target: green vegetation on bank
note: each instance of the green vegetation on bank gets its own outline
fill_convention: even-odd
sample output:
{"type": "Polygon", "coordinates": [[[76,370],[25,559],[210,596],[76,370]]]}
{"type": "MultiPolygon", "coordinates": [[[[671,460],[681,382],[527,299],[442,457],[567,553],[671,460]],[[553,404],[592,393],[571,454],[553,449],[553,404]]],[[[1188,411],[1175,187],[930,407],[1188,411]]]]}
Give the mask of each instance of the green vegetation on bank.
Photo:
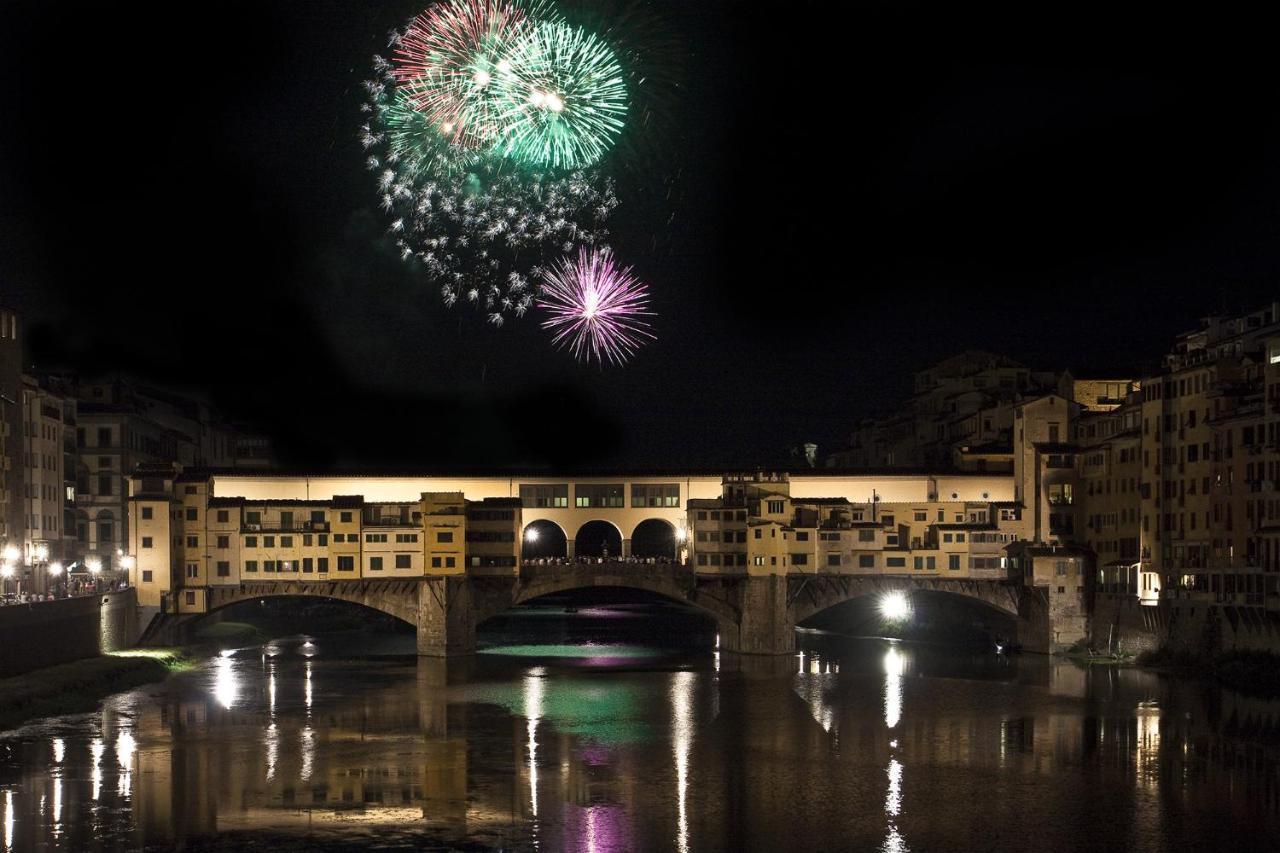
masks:
{"type": "Polygon", "coordinates": [[[172,649],[135,649],[63,664],[0,680],[0,730],[9,729],[36,718],[93,711],[104,697],[145,684],[162,680],[172,672],[189,668],[194,664],[184,653],[172,649]]]}
{"type": "Polygon", "coordinates": [[[1264,697],[1280,697],[1280,657],[1270,652],[1238,650],[1211,655],[1182,648],[1175,649],[1165,646],[1153,652],[1145,652],[1136,659],[1139,665],[1172,670],[1185,675],[1213,680],[1229,688],[1245,694],[1264,697]]]}

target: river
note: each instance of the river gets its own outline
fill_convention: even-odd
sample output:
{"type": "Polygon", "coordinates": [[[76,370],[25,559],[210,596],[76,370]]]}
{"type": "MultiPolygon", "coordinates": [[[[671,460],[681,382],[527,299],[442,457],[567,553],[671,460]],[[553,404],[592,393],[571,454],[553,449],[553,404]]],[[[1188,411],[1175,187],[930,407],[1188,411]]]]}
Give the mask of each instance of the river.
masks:
{"type": "Polygon", "coordinates": [[[1280,705],[1135,669],[1077,665],[1038,656],[802,632],[793,658],[740,660],[711,651],[715,640],[691,615],[627,604],[565,613],[557,607],[527,608],[483,632],[484,652],[463,661],[416,660],[412,634],[298,637],[226,653],[192,672],[108,699],[98,713],[44,720],[0,736],[0,851],[231,850],[257,841],[261,849],[481,849],[575,851],[940,851],[1260,851],[1280,848],[1280,705]]]}

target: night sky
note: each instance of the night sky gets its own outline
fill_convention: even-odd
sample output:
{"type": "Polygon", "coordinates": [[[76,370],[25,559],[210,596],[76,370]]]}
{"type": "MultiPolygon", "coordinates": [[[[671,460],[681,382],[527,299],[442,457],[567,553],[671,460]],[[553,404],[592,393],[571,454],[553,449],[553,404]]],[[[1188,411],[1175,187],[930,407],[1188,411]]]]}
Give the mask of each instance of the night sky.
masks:
{"type": "Polygon", "coordinates": [[[1170,17],[1170,10],[1123,21],[1108,6],[1025,4],[1035,11],[968,8],[974,4],[656,2],[631,13],[667,35],[668,72],[682,87],[642,168],[624,168],[612,244],[653,287],[659,338],[623,369],[587,367],[552,349],[531,317],[495,331],[466,308],[448,309],[392,248],[357,138],[362,81],[388,33],[420,8],[422,0],[122,4],[0,0],[0,300],[27,314],[29,358],[39,366],[128,372],[142,379],[191,388],[276,438],[284,462],[292,466],[727,465],[769,462],[803,440],[835,451],[856,418],[883,410],[908,394],[911,372],[968,347],[1003,352],[1037,367],[1119,375],[1152,367],[1177,333],[1208,312],[1252,307],[1280,293],[1280,141],[1272,31],[1260,21],[1170,17]]]}

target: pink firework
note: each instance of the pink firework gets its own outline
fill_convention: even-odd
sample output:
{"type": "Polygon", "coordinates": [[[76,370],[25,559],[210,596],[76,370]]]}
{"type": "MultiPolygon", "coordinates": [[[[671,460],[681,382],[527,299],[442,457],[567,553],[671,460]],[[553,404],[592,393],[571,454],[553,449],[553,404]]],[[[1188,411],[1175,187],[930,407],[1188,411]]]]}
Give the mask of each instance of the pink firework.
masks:
{"type": "Polygon", "coordinates": [[[612,362],[621,366],[646,340],[656,339],[644,317],[654,314],[648,309],[648,288],[635,277],[630,267],[617,268],[610,249],[581,247],[576,260],[561,259],[546,273],[538,303],[550,314],[540,325],[553,332],[553,344],[558,347],[568,347],[580,361],[612,362]]]}
{"type": "Polygon", "coordinates": [[[515,0],[442,0],[415,17],[402,35],[394,53],[392,70],[396,80],[409,96],[414,107],[456,144],[473,147],[487,143],[495,131],[491,116],[493,78],[507,72],[502,57],[510,41],[514,39],[526,20],[525,12],[515,0]]]}

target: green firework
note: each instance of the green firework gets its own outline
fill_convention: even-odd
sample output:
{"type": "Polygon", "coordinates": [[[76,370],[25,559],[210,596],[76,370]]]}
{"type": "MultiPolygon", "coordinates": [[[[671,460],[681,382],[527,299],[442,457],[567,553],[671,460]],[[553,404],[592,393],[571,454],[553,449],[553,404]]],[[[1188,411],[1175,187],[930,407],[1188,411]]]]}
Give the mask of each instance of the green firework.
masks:
{"type": "Polygon", "coordinates": [[[503,71],[496,78],[498,140],[496,144],[503,156],[541,168],[578,169],[597,163],[610,148],[622,129],[627,109],[627,95],[622,69],[609,45],[580,28],[558,22],[546,22],[530,27],[511,45],[503,71]]]}

